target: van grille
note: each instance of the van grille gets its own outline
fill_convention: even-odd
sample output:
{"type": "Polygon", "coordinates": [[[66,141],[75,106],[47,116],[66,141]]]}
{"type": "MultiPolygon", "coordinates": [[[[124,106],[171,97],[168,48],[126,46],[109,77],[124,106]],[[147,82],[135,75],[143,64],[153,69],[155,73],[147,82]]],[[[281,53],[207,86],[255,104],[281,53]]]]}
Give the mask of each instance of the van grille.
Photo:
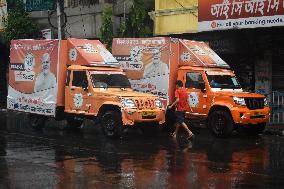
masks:
{"type": "Polygon", "coordinates": [[[264,107],[264,99],[262,98],[245,98],[246,106],[249,107],[247,108],[252,110],[257,109],[263,109],[264,107]]]}
{"type": "Polygon", "coordinates": [[[155,104],[154,100],[146,99],[147,100],[143,99],[135,99],[135,104],[138,109],[153,109],[155,108],[155,104]]]}

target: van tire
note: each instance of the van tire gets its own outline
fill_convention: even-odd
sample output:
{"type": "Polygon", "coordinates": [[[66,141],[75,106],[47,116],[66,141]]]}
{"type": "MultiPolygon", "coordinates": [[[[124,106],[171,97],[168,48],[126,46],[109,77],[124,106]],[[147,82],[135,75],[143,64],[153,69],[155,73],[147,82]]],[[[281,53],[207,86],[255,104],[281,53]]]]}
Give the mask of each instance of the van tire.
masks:
{"type": "Polygon", "coordinates": [[[45,117],[40,115],[30,114],[29,117],[30,124],[32,128],[36,130],[40,130],[40,129],[44,128],[45,124],[45,117]]]}
{"type": "Polygon", "coordinates": [[[122,129],[123,125],[122,124],[122,120],[121,113],[117,111],[113,111],[109,110],[104,113],[101,118],[101,123],[100,121],[102,128],[103,132],[107,137],[111,138],[115,138],[120,137],[122,133],[122,129]]]}
{"type": "Polygon", "coordinates": [[[233,130],[233,126],[234,124],[231,116],[229,112],[225,110],[215,110],[209,114],[208,123],[208,125],[214,135],[218,137],[223,137],[227,136],[231,134],[233,130]]]}
{"type": "Polygon", "coordinates": [[[66,118],[67,123],[69,128],[73,129],[80,128],[82,126],[83,122],[83,120],[78,120],[73,117],[70,116],[66,118]]]}

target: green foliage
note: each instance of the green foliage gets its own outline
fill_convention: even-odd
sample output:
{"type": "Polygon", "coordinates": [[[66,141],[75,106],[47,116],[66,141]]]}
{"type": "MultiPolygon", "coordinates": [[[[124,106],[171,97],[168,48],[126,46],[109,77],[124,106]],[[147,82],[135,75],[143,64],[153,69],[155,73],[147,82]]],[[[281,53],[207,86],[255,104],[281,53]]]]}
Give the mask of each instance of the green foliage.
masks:
{"type": "Polygon", "coordinates": [[[147,14],[146,5],[145,0],[132,0],[133,4],[133,5],[130,10],[128,17],[124,23],[123,21],[119,29],[119,36],[122,37],[145,37],[152,36],[151,25],[150,23],[152,22],[147,14]]]}
{"type": "Polygon", "coordinates": [[[107,6],[103,9],[102,18],[102,25],[100,29],[100,38],[102,42],[106,44],[108,49],[110,50],[112,44],[113,32],[113,26],[112,17],[113,11],[112,13],[112,8],[108,6],[107,6]]]}
{"type": "Polygon", "coordinates": [[[119,28],[118,29],[118,37],[126,37],[126,28],[127,30],[126,26],[126,22],[124,19],[121,23],[119,28]]]}
{"type": "Polygon", "coordinates": [[[25,39],[34,38],[38,37],[38,25],[28,17],[28,13],[26,12],[25,11],[23,2],[19,0],[17,0],[14,7],[10,10],[8,12],[8,16],[4,23],[5,23],[5,29],[3,33],[3,37],[6,44],[9,44],[11,40],[16,39],[25,39]]]}

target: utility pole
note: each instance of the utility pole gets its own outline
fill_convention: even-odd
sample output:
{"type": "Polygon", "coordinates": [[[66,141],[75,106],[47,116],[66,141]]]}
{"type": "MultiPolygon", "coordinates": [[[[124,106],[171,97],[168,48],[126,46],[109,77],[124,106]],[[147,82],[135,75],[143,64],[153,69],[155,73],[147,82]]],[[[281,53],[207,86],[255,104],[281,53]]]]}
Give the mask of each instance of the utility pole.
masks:
{"type": "Polygon", "coordinates": [[[62,39],[61,24],[61,13],[60,4],[60,0],[56,0],[57,10],[57,19],[58,33],[58,39],[61,40],[62,39]]]}
{"type": "Polygon", "coordinates": [[[125,0],[124,0],[123,5],[123,10],[124,8],[123,13],[124,22],[125,22],[126,16],[126,4],[125,0]]]}

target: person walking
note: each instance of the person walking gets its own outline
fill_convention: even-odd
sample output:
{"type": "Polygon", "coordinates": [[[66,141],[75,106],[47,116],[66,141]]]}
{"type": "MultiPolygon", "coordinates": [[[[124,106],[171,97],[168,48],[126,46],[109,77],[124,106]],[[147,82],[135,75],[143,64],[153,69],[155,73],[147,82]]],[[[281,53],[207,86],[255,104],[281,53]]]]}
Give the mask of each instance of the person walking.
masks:
{"type": "Polygon", "coordinates": [[[175,139],[180,127],[182,127],[188,134],[187,140],[188,139],[192,139],[194,135],[188,128],[185,122],[184,121],[185,117],[185,113],[187,102],[187,94],[186,90],[183,86],[183,84],[181,80],[177,80],[176,83],[175,97],[175,101],[169,106],[170,109],[176,106],[176,112],[175,110],[176,118],[176,122],[175,126],[176,126],[175,130],[172,134],[172,137],[175,139]]]}

